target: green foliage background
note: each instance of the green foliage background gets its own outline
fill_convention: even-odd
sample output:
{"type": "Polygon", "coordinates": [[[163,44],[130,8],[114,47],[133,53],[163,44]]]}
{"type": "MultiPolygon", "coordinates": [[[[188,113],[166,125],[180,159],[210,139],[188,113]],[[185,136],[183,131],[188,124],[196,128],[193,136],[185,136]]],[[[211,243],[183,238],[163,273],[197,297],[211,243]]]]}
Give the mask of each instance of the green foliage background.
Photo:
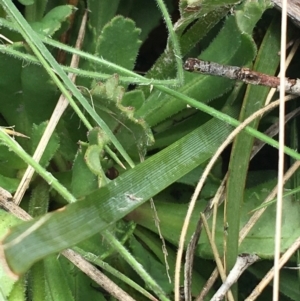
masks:
{"type": "MultiPolygon", "coordinates": [[[[223,77],[215,77],[185,72],[181,66],[184,59],[192,56],[226,65],[245,66],[272,75],[276,74],[279,62],[280,34],[280,17],[269,1],[239,1],[229,0],[201,1],[97,0],[78,1],[75,7],[62,1],[19,1],[17,10],[11,0],[0,0],[0,30],[5,39],[0,47],[0,119],[2,127],[0,133],[0,186],[14,195],[28,164],[33,165],[36,172],[20,206],[35,218],[30,222],[22,222],[4,210],[0,211],[1,235],[5,261],[13,273],[20,276],[19,280],[12,279],[3,265],[0,272],[0,286],[3,300],[113,300],[82,272],[57,253],[71,247],[101,269],[136,300],[147,300],[141,286],[155,294],[161,300],[173,300],[173,283],[169,282],[167,270],[173,280],[178,239],[191,195],[208,161],[231,132],[238,124],[264,105],[269,89],[265,87],[248,87],[223,77]],[[68,96],[70,104],[60,120],[39,163],[35,163],[31,158],[43,134],[61,93],[68,96]],[[85,9],[88,9],[88,21],[82,49],[77,51],[74,46],[85,9]],[[168,271],[154,219],[154,210],[148,201],[154,199],[162,235],[166,241],[168,271]],[[14,141],[5,133],[4,126],[13,126],[16,131],[31,138],[27,139],[16,136],[14,141]],[[72,53],[80,57],[79,67],[75,69],[69,67],[72,53]],[[70,72],[77,75],[75,86],[65,75],[70,72]],[[156,46],[158,50],[154,60],[150,54],[156,46]],[[156,29],[161,33],[156,40],[152,38],[156,29]],[[125,276],[141,287],[135,289],[125,276]],[[189,5],[196,5],[198,9],[188,9],[189,5]],[[120,271],[124,276],[116,276],[120,271]]],[[[249,212],[259,206],[276,183],[276,166],[254,171],[248,168],[254,139],[259,138],[271,146],[278,147],[278,143],[260,132],[276,120],[276,115],[272,113],[266,117],[252,123],[233,143],[229,163],[229,177],[227,182],[225,219],[230,227],[224,231],[224,205],[219,206],[216,230],[216,244],[221,255],[225,254],[228,271],[233,266],[239,253],[257,253],[263,261],[253,266],[245,273],[253,286],[272,264],[274,238],[275,204],[271,204],[240,246],[238,242],[239,229],[250,219],[249,212]],[[224,249],[224,235],[228,241],[224,249]]],[[[213,254],[204,231],[196,248],[193,272],[192,296],[198,295],[214,267],[213,254]]],[[[199,216],[216,192],[227,168],[227,160],[222,156],[211,172],[197,202],[188,231],[187,243],[195,229],[199,216]]],[[[296,193],[285,198],[283,216],[282,253],[299,237],[299,206],[296,193]]],[[[293,271],[284,271],[280,291],[282,300],[299,300],[298,279],[293,271]]],[[[290,126],[288,146],[285,150],[291,159],[289,163],[300,158],[297,149],[299,136],[296,121],[290,126]]],[[[239,301],[250,291],[241,278],[239,289],[234,291],[239,301]]],[[[294,190],[298,187],[298,173],[286,187],[294,190]]],[[[299,29],[293,28],[289,33],[292,39],[299,29]]],[[[261,300],[271,295],[267,289],[261,300]]],[[[213,289],[208,295],[207,300],[215,293],[213,289]]]]}

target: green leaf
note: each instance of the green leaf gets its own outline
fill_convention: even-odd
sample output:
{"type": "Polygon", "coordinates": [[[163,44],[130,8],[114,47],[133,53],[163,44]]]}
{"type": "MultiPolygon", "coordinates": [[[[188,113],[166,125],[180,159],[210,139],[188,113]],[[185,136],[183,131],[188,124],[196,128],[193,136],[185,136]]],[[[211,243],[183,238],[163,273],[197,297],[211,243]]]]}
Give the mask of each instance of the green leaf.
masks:
{"type": "Polygon", "coordinates": [[[86,153],[85,151],[84,159],[89,169],[93,174],[97,176],[98,180],[98,188],[105,186],[109,181],[106,177],[105,173],[101,164],[101,160],[103,159],[104,150],[104,146],[109,142],[108,137],[106,137],[104,132],[99,128],[95,128],[88,132],[89,145],[87,148],[86,153]]]}
{"type": "Polygon", "coordinates": [[[104,26],[114,17],[117,9],[119,5],[120,0],[103,1],[93,0],[88,0],[87,2],[88,10],[91,12],[89,16],[90,21],[89,22],[90,30],[92,31],[92,35],[96,38],[99,37],[102,31],[104,26]]]}
{"type": "MultiPolygon", "coordinates": [[[[59,147],[59,138],[57,134],[53,133],[49,141],[48,142],[44,152],[41,158],[40,163],[43,167],[47,166],[59,147]]],[[[47,124],[47,122],[45,122],[38,125],[34,124],[33,123],[31,139],[32,143],[32,153],[34,152],[46,128],[47,124]]]]}
{"type": "MultiPolygon", "coordinates": [[[[222,160],[219,160],[216,164],[214,168],[208,176],[206,180],[205,186],[203,188],[201,192],[201,198],[208,199],[208,198],[212,198],[215,194],[216,193],[221,181],[220,180],[222,177],[222,160]]],[[[196,168],[177,181],[179,183],[185,184],[190,186],[195,187],[199,181],[206,165],[206,163],[196,168]]]]}
{"type": "MultiPolygon", "coordinates": [[[[202,52],[200,58],[204,60],[212,60],[222,64],[242,66],[248,65],[253,59],[256,53],[256,47],[252,37],[252,30],[258,20],[268,6],[257,2],[256,7],[256,18],[246,18],[242,19],[232,15],[227,18],[220,32],[207,49],[202,52]]],[[[188,83],[178,90],[179,91],[204,103],[207,103],[213,99],[218,98],[229,90],[235,82],[224,78],[219,78],[190,73],[185,73],[185,82],[188,83]]],[[[136,113],[147,121],[147,123],[153,126],[185,108],[186,104],[175,98],[166,95],[162,95],[160,91],[153,91],[147,100],[145,105],[136,113]]],[[[247,14],[249,7],[253,8],[253,1],[246,1],[236,9],[241,14],[247,14]]]]}
{"type": "MultiPolygon", "coordinates": [[[[271,204],[266,210],[244,240],[238,250],[239,253],[256,253],[259,257],[267,259],[273,258],[274,250],[276,209],[276,204],[271,204]]],[[[284,253],[299,236],[300,232],[298,226],[300,212],[300,208],[291,196],[284,198],[282,221],[282,229],[281,252],[284,253]]],[[[254,209],[260,204],[275,185],[277,179],[268,183],[262,184],[257,186],[252,189],[246,190],[244,200],[244,206],[242,210],[240,224],[240,229],[249,220],[250,216],[249,212],[254,209]]],[[[223,224],[223,217],[221,211],[217,211],[221,214],[218,214],[220,219],[217,226],[219,239],[218,247],[222,254],[223,241],[222,241],[224,233],[221,225],[223,224]]],[[[201,251],[202,256],[211,256],[211,250],[207,243],[201,251]]]]}
{"type": "MultiPolygon", "coordinates": [[[[104,150],[102,148],[96,145],[91,145],[93,146],[89,146],[84,157],[87,165],[92,172],[93,173],[99,177],[99,176],[103,176],[103,170],[100,161],[101,152],[104,150]]],[[[101,187],[102,185],[98,186],[101,187]]]]}
{"type": "Polygon", "coordinates": [[[18,0],[22,5],[26,5],[25,6],[34,4],[35,1],[33,0],[18,0]]]}
{"type": "MultiPolygon", "coordinates": [[[[12,278],[11,276],[7,274],[7,267],[4,266],[4,264],[0,264],[0,293],[2,296],[2,298],[6,298],[9,296],[13,289],[17,279],[12,278]]],[[[9,230],[12,226],[17,224],[21,222],[19,219],[12,215],[1,209],[0,210],[0,238],[3,238],[4,234],[5,236],[9,230]]]]}
{"type": "MultiPolygon", "coordinates": [[[[166,264],[164,255],[162,251],[162,242],[160,238],[152,232],[142,227],[137,227],[134,233],[155,255],[159,259],[161,263],[166,264]]],[[[169,273],[172,280],[175,273],[176,253],[169,243],[166,245],[167,251],[167,255],[166,259],[168,263],[169,267],[169,273]]],[[[194,268],[193,272],[192,291],[193,295],[197,295],[199,292],[199,287],[203,287],[206,283],[206,279],[194,268]]],[[[207,259],[202,264],[199,270],[203,271],[205,269],[209,270],[208,265],[209,265],[207,259]]],[[[208,297],[212,297],[214,293],[213,289],[208,292],[208,297]]],[[[184,281],[182,272],[181,275],[181,281],[184,281]]]]}
{"type": "MultiPolygon", "coordinates": [[[[267,209],[252,229],[239,248],[238,253],[256,253],[259,257],[269,259],[273,257],[274,247],[274,229],[276,214],[276,204],[272,204],[267,209]]],[[[177,204],[164,201],[156,197],[156,210],[157,210],[163,237],[167,240],[175,245],[177,244],[182,226],[186,213],[188,204],[177,204]]],[[[284,201],[282,231],[281,252],[283,252],[300,236],[300,231],[297,227],[300,214],[300,209],[298,205],[291,197],[287,197],[284,201]]],[[[246,190],[240,221],[240,229],[244,226],[251,216],[249,212],[258,206],[269,193],[276,183],[275,180],[261,184],[246,190]]],[[[157,233],[157,229],[153,221],[152,211],[149,204],[143,204],[127,217],[133,220],[137,223],[157,233]]],[[[223,211],[223,205],[218,210],[216,230],[216,244],[222,257],[223,252],[223,238],[225,234],[224,230],[223,211]]],[[[213,259],[214,257],[208,240],[203,230],[196,252],[200,257],[213,259]]],[[[191,221],[188,232],[186,243],[187,244],[195,228],[199,218],[199,212],[203,212],[207,204],[206,200],[198,200],[191,221]]],[[[209,222],[212,222],[210,218],[209,222]]]]}
{"type": "Polygon", "coordinates": [[[43,17],[45,12],[48,0],[38,0],[40,1],[36,1],[31,5],[25,7],[25,16],[27,21],[29,22],[33,22],[42,20],[43,17]]]}
{"type": "Polygon", "coordinates": [[[20,107],[26,112],[31,123],[39,124],[44,121],[49,119],[53,111],[59,96],[58,92],[56,87],[45,71],[40,66],[34,65],[27,65],[26,67],[21,69],[20,79],[22,84],[21,90],[22,92],[21,94],[23,98],[23,107],[20,107]]]}
{"type": "MultiPolygon", "coordinates": [[[[8,125],[15,125],[15,130],[21,132],[30,136],[32,129],[32,123],[38,124],[49,119],[57,101],[58,97],[57,89],[45,71],[40,66],[34,65],[23,65],[23,62],[14,58],[0,54],[0,68],[3,70],[10,70],[5,77],[1,77],[0,86],[0,99],[1,113],[4,117],[8,125]]],[[[29,141],[24,140],[20,140],[21,145],[25,144],[27,147],[32,143],[29,141]]],[[[19,48],[24,51],[23,47],[19,48]]],[[[16,162],[20,161],[18,158],[16,162]]]]}
{"type": "Polygon", "coordinates": [[[119,75],[115,75],[107,80],[105,84],[99,83],[91,91],[96,112],[98,113],[114,132],[118,140],[130,155],[138,161],[141,154],[144,155],[147,146],[153,144],[154,140],[151,130],[147,123],[143,119],[136,116],[135,106],[141,106],[141,104],[144,100],[143,93],[139,92],[128,92],[124,102],[124,87],[119,85],[119,75]],[[135,97],[131,98],[133,94],[135,97]]]}
{"type": "MultiPolygon", "coordinates": [[[[83,241],[76,245],[76,250],[80,249],[86,252],[93,254],[99,258],[100,260],[104,260],[109,257],[115,254],[117,251],[114,245],[112,245],[110,240],[108,239],[106,234],[101,233],[101,234],[98,233],[87,239],[83,241]]],[[[126,222],[121,220],[116,223],[110,226],[109,230],[114,239],[118,241],[122,245],[131,237],[133,232],[135,228],[135,223],[131,222],[126,222]]]]}
{"type": "MultiPolygon", "coordinates": [[[[68,286],[71,291],[73,296],[77,296],[75,300],[81,301],[79,300],[89,300],[106,301],[100,288],[97,284],[71,263],[64,256],[60,256],[58,260],[62,268],[63,274],[68,286]]],[[[55,300],[60,300],[59,298],[55,300]]]]}
{"type": "MultiPolygon", "coordinates": [[[[236,138],[233,145],[229,166],[229,170],[230,176],[227,182],[226,197],[227,203],[226,220],[231,226],[228,234],[226,244],[229,251],[226,256],[227,265],[230,270],[234,266],[238,252],[239,222],[239,214],[243,204],[243,194],[247,176],[250,157],[253,145],[254,139],[246,134],[240,133],[236,138]]],[[[276,72],[279,62],[278,50],[280,49],[280,29],[279,18],[275,18],[269,27],[261,44],[254,66],[254,70],[272,75],[276,72]]],[[[265,105],[265,101],[270,89],[266,87],[250,85],[247,88],[244,98],[240,115],[241,122],[265,105]]],[[[257,128],[259,123],[259,119],[257,119],[250,124],[253,128],[257,128]]]]}
{"type": "Polygon", "coordinates": [[[40,34],[47,36],[51,36],[57,31],[60,29],[63,22],[67,21],[70,16],[73,12],[74,7],[71,5],[60,5],[62,6],[57,6],[47,13],[41,21],[32,23],[31,25],[34,30],[40,34]]]}
{"type": "Polygon", "coordinates": [[[26,280],[25,276],[23,276],[15,283],[11,292],[8,298],[8,301],[23,301],[27,300],[25,292],[26,292],[26,280]]]}
{"type": "Polygon", "coordinates": [[[38,182],[38,184],[33,188],[32,193],[30,197],[29,204],[28,213],[33,217],[41,216],[42,215],[47,213],[48,212],[49,204],[49,185],[44,181],[40,182],[38,182]]]}
{"type": "Polygon", "coordinates": [[[88,167],[84,159],[84,155],[86,148],[87,147],[84,146],[80,147],[75,158],[75,160],[72,169],[72,174],[71,191],[73,195],[77,198],[80,198],[85,195],[89,193],[89,192],[98,188],[98,183],[97,178],[91,171],[88,167]]]}
{"type": "Polygon", "coordinates": [[[35,301],[46,300],[46,283],[45,278],[44,261],[40,261],[40,262],[34,264],[32,268],[30,269],[28,277],[28,284],[27,282],[28,290],[29,300],[35,301]]]}
{"type": "MultiPolygon", "coordinates": [[[[102,34],[103,28],[115,15],[119,5],[120,0],[103,1],[93,0],[87,0],[87,6],[90,13],[89,14],[88,25],[86,30],[85,41],[89,41],[84,46],[89,53],[95,54],[98,47],[99,42],[99,38],[102,34]]],[[[95,66],[93,63],[86,61],[81,60],[80,65],[82,69],[89,70],[98,70],[99,66],[95,66]]],[[[87,87],[91,85],[91,79],[79,79],[81,84],[87,87]]]]}
{"type": "MultiPolygon", "coordinates": [[[[223,7],[219,9],[204,15],[194,21],[196,23],[193,23],[194,18],[191,20],[190,18],[188,24],[190,26],[185,33],[184,31],[180,39],[180,46],[182,50],[182,55],[185,56],[194,48],[197,43],[203,39],[203,38],[228,12],[229,8],[223,7]]],[[[176,66],[175,57],[173,51],[172,45],[168,45],[167,49],[163,53],[147,73],[146,76],[148,78],[162,79],[166,79],[176,76],[176,66]]],[[[147,98],[151,92],[151,88],[150,90],[149,87],[141,87],[147,98]]],[[[180,35],[177,28],[176,33],[180,35]]]]}
{"type": "Polygon", "coordinates": [[[59,136],[60,146],[58,151],[65,160],[70,161],[74,161],[75,156],[77,152],[78,146],[78,141],[86,141],[86,128],[82,126],[80,120],[75,116],[73,112],[67,110],[63,117],[58,124],[56,128],[56,132],[59,136]]]}
{"type": "Polygon", "coordinates": [[[197,0],[181,0],[179,5],[181,17],[180,24],[180,30],[181,32],[186,29],[189,23],[195,20],[200,17],[204,16],[212,12],[218,11],[219,10],[223,8],[228,9],[232,8],[235,4],[239,3],[239,1],[233,0],[197,0]],[[193,8],[194,7],[195,9],[190,10],[189,7],[193,8]]]}
{"type": "Polygon", "coordinates": [[[1,113],[8,125],[15,125],[15,130],[25,134],[29,134],[29,126],[28,117],[25,111],[23,99],[23,89],[22,82],[20,77],[22,70],[22,62],[13,58],[0,53],[0,70],[10,70],[10,72],[7,72],[5,77],[1,77],[0,84],[0,99],[1,113]]]}
{"type": "Polygon", "coordinates": [[[1,168],[0,169],[2,174],[9,176],[13,176],[16,169],[17,170],[26,168],[26,164],[15,154],[12,152],[5,146],[0,143],[0,164],[1,168]]]}
{"type": "MultiPolygon", "coordinates": [[[[255,45],[250,34],[241,31],[233,15],[227,18],[222,29],[216,38],[200,56],[204,60],[213,60],[223,64],[246,65],[250,63],[254,57],[255,53],[255,45]],[[232,43],[227,43],[229,38],[232,43]]],[[[185,72],[185,80],[186,84],[177,91],[179,91],[204,103],[207,103],[216,98],[221,96],[229,90],[235,82],[226,78],[207,76],[185,72]]],[[[154,91],[149,97],[144,106],[136,114],[146,120],[148,124],[153,125],[182,110],[186,107],[185,103],[173,97],[163,94],[159,91],[154,91]]]]}
{"type": "Polygon", "coordinates": [[[76,113],[90,130],[91,126],[69,93],[70,91],[74,97],[79,100],[81,104],[93,118],[99,126],[101,126],[109,137],[112,142],[132,168],[134,164],[123,148],[103,121],[94,111],[85,98],[81,94],[74,84],[62,69],[60,65],[56,61],[42,42],[39,37],[32,29],[21,14],[10,0],[3,0],[2,4],[8,15],[13,19],[22,35],[38,58],[41,63],[56,85],[70,103],[76,113]]]}
{"type": "MultiPolygon", "coordinates": [[[[101,34],[98,41],[96,51],[96,55],[125,68],[131,70],[133,69],[138,52],[141,43],[139,39],[140,30],[135,27],[135,23],[131,20],[125,18],[121,16],[117,16],[112,19],[109,23],[105,25],[101,34]]],[[[110,70],[106,67],[95,66],[95,70],[99,72],[110,73],[110,70]]]]}
{"type": "Polygon", "coordinates": [[[145,98],[144,93],[140,90],[132,90],[134,91],[130,91],[124,94],[122,101],[122,105],[126,107],[132,107],[135,109],[133,110],[138,110],[144,103],[145,102],[145,98]]]}
{"type": "Polygon", "coordinates": [[[160,286],[164,291],[167,295],[171,293],[173,288],[173,284],[169,282],[166,272],[166,267],[155,259],[151,253],[146,249],[133,237],[131,237],[129,241],[129,243],[131,250],[132,254],[135,258],[153,278],[160,286]]]}
{"type": "Polygon", "coordinates": [[[16,191],[18,186],[20,182],[20,180],[15,178],[6,177],[0,174],[0,186],[11,193],[15,192],[16,191]]]}
{"type": "Polygon", "coordinates": [[[262,13],[273,6],[272,2],[269,0],[259,0],[254,2],[249,0],[247,0],[242,3],[235,12],[237,23],[241,31],[251,33],[253,30],[256,22],[260,20],[262,13]]]}
{"type": "MultiPolygon", "coordinates": [[[[279,287],[280,293],[284,294],[290,298],[289,300],[298,300],[299,296],[299,284],[297,275],[297,271],[295,270],[294,266],[290,270],[288,266],[286,266],[280,270],[280,282],[279,287]]],[[[273,261],[269,261],[263,260],[265,261],[261,261],[256,265],[252,265],[248,268],[250,273],[254,274],[258,279],[262,279],[273,267],[273,261]]],[[[272,282],[269,284],[272,285],[272,282]]],[[[293,266],[294,262],[292,262],[293,266]]]]}
{"type": "MultiPolygon", "coordinates": [[[[210,130],[214,135],[207,136],[205,127],[201,127],[162,151],[122,175],[104,187],[86,196],[85,200],[69,205],[63,210],[43,216],[38,228],[29,234],[17,243],[6,245],[5,250],[6,258],[12,270],[18,273],[25,272],[33,263],[47,255],[64,249],[81,241],[106,228],[139,206],[153,196],[209,158],[220,144],[230,133],[232,127],[224,127],[220,121],[216,120],[214,125],[210,124],[210,130]]],[[[4,244],[9,243],[34,224],[36,220],[21,224],[23,227],[17,227],[4,239],[4,244]]]]}
{"type": "MultiPolygon", "coordinates": [[[[117,13],[132,19],[135,20],[137,27],[141,28],[140,38],[143,42],[147,39],[149,34],[154,28],[158,26],[161,19],[161,14],[158,9],[155,1],[141,0],[134,0],[129,5],[128,1],[121,1],[117,13]]],[[[174,10],[173,9],[173,5],[172,0],[164,0],[170,11],[174,10]]]]}
{"type": "Polygon", "coordinates": [[[75,300],[69,287],[66,278],[59,261],[57,255],[53,255],[44,259],[45,273],[45,278],[49,288],[50,298],[50,300],[70,301],[75,300]]]}

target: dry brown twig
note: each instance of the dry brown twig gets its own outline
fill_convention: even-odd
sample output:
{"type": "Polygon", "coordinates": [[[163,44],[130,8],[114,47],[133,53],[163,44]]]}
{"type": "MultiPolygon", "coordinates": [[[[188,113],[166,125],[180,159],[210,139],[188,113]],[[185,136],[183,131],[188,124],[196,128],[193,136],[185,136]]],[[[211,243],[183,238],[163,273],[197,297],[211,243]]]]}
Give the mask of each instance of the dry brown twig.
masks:
{"type": "Polygon", "coordinates": [[[240,254],[238,257],[234,266],[230,272],[222,285],[211,299],[210,301],[222,301],[232,285],[236,282],[242,274],[247,268],[258,260],[261,259],[255,254],[240,254]]]}
{"type": "MultiPolygon", "coordinates": [[[[223,284],[226,284],[226,279],[227,279],[225,270],[222,263],[217,247],[215,243],[212,239],[212,236],[206,219],[204,214],[202,213],[200,213],[200,214],[202,221],[204,227],[209,240],[210,245],[213,252],[214,257],[217,267],[219,273],[223,282],[223,284]]],[[[232,292],[230,291],[230,287],[227,286],[228,289],[226,290],[227,296],[229,301],[234,301],[234,298],[232,292]]]]}
{"type": "MultiPolygon", "coordinates": [[[[34,153],[33,158],[36,162],[39,162],[52,135],[61,117],[65,111],[68,105],[68,101],[64,95],[61,95],[44,132],[42,137],[34,153]]],[[[13,201],[19,205],[28,187],[34,173],[34,167],[28,166],[25,172],[14,196],[13,201]]],[[[81,49],[84,38],[87,19],[87,10],[82,19],[81,25],[75,47],[77,49],[81,49]]],[[[70,67],[77,68],[79,63],[79,55],[73,55],[71,62],[70,67]]],[[[69,73],[68,76],[74,83],[77,75],[69,73]]]]}
{"type": "MultiPolygon", "coordinates": [[[[280,79],[277,77],[254,71],[248,68],[239,67],[233,66],[222,65],[214,62],[206,61],[201,60],[196,58],[190,58],[186,60],[184,66],[184,70],[192,72],[198,72],[204,74],[216,76],[225,77],[230,79],[242,81],[248,84],[256,85],[260,85],[269,87],[279,89],[280,83],[280,79]]],[[[300,79],[293,79],[285,78],[285,91],[290,94],[300,95],[300,79]]]]}

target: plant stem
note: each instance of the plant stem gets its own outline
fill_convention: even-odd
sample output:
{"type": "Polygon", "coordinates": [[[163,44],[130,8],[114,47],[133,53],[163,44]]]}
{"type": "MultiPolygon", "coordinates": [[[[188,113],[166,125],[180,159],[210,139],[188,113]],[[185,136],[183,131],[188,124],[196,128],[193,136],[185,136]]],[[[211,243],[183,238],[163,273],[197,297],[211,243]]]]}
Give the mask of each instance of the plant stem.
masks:
{"type": "Polygon", "coordinates": [[[0,127],[0,138],[4,143],[10,149],[14,152],[23,160],[28,164],[33,167],[36,172],[50,185],[65,199],[69,202],[67,203],[72,203],[76,202],[76,198],[62,185],[58,182],[58,181],[52,174],[48,172],[34,160],[31,156],[26,153],[18,143],[7,134],[6,134],[5,130],[0,127]]]}
{"type": "Polygon", "coordinates": [[[177,68],[177,77],[180,85],[181,84],[182,84],[184,80],[184,76],[183,72],[181,56],[180,45],[173,27],[171,19],[167,9],[163,1],[164,0],[157,0],[157,3],[162,13],[164,19],[166,23],[168,29],[170,41],[172,42],[173,46],[174,54],[176,62],[177,68]]]}
{"type": "Polygon", "coordinates": [[[136,260],[122,244],[107,230],[102,232],[102,234],[105,238],[111,245],[114,249],[118,251],[119,253],[129,264],[138,274],[153,291],[158,295],[159,299],[159,300],[166,301],[170,301],[166,296],[163,290],[136,260]]]}
{"type": "MultiPolygon", "coordinates": [[[[209,106],[183,94],[179,92],[164,86],[158,86],[155,88],[170,95],[182,100],[189,105],[198,109],[206,113],[235,127],[239,126],[241,122],[209,106]]],[[[277,149],[280,147],[277,141],[260,132],[248,126],[243,129],[248,133],[256,138],[261,140],[273,147],[277,149]]],[[[300,160],[300,154],[292,149],[285,146],[284,149],[285,154],[286,154],[297,160],[300,160]]]]}
{"type": "Polygon", "coordinates": [[[125,275],[121,273],[117,270],[115,269],[107,263],[102,260],[97,256],[96,255],[89,252],[87,252],[80,248],[75,246],[72,249],[83,257],[88,261],[96,265],[105,270],[114,276],[118,278],[129,285],[130,286],[151,300],[157,300],[156,298],[143,288],[129,278],[125,275]]]}

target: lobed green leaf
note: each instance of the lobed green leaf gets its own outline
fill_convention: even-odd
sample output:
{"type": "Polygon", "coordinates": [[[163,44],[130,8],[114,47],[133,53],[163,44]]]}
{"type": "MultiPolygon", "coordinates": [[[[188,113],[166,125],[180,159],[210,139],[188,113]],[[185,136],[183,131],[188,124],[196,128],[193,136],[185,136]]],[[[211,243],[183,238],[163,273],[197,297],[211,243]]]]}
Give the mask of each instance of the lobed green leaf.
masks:
{"type": "Polygon", "coordinates": [[[42,20],[37,22],[33,22],[31,25],[34,30],[38,33],[48,36],[51,36],[60,29],[63,22],[67,20],[73,12],[74,7],[71,5],[60,5],[62,6],[57,6],[54,8],[44,16],[42,20]]]}

